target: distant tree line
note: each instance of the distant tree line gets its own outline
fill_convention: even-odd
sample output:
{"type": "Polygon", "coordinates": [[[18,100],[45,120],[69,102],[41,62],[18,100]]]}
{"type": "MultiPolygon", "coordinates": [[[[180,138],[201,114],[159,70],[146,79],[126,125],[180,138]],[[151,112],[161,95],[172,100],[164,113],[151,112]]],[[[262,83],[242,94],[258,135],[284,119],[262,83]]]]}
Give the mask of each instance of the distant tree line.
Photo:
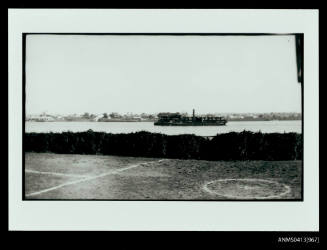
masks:
{"type": "Polygon", "coordinates": [[[143,132],[124,134],[113,134],[89,130],[85,132],[41,133],[26,133],[24,139],[24,146],[25,152],[50,152],[64,154],[91,154],[112,155],[142,157],[148,157],[171,158],[183,159],[222,160],[302,160],[303,145],[302,144],[302,135],[295,133],[267,133],[243,131],[239,133],[233,132],[222,134],[218,134],[211,139],[200,136],[186,134],[184,135],[166,135],[157,133],[143,132]]]}

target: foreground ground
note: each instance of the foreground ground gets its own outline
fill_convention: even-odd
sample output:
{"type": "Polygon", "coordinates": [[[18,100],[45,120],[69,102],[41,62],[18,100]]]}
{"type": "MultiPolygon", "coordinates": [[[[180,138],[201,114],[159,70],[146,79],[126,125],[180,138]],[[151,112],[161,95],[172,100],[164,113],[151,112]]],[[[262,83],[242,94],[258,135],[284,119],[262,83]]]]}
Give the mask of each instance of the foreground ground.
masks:
{"type": "Polygon", "coordinates": [[[25,199],[87,199],[132,200],[200,200],[265,199],[263,198],[280,200],[289,199],[301,199],[302,161],[296,161],[205,161],[126,157],[91,155],[70,155],[46,153],[25,153],[25,199]]]}

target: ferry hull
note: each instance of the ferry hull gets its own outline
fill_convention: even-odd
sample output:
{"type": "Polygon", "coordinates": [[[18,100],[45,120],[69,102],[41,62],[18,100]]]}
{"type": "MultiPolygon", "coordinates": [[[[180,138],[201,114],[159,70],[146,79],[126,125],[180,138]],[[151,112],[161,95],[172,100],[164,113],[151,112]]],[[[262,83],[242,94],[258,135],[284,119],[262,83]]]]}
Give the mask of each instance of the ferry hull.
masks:
{"type": "Polygon", "coordinates": [[[162,122],[155,122],[154,125],[159,126],[225,126],[227,122],[225,121],[220,121],[222,122],[212,123],[172,123],[166,122],[168,123],[162,122]]]}

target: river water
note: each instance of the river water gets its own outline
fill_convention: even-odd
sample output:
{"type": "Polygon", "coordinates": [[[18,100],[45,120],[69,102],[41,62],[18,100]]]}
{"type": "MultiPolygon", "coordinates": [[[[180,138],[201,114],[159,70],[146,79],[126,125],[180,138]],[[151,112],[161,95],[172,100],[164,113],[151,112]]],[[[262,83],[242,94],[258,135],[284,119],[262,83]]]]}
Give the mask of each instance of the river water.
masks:
{"type": "Polygon", "coordinates": [[[97,132],[118,133],[128,133],[142,131],[146,131],[170,135],[185,134],[193,134],[201,136],[213,136],[218,133],[239,132],[245,130],[255,132],[272,133],[279,132],[277,133],[292,132],[301,133],[301,121],[298,120],[294,121],[230,121],[224,126],[176,126],[178,127],[170,126],[154,126],[152,122],[29,122],[31,121],[25,123],[25,132],[62,132],[66,131],[77,132],[86,131],[90,129],[97,132]]]}

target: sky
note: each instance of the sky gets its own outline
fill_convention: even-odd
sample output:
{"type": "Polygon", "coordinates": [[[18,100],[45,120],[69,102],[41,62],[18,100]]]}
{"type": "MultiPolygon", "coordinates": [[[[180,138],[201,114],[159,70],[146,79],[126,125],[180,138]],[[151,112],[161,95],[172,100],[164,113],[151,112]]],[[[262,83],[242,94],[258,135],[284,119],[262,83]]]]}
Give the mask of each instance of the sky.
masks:
{"type": "Polygon", "coordinates": [[[193,107],[198,113],[253,113],[276,112],[301,112],[301,86],[297,81],[295,41],[292,35],[272,36],[154,36],[84,35],[28,35],[26,41],[26,114],[38,114],[44,112],[52,114],[80,114],[86,112],[97,114],[114,112],[125,113],[192,112],[193,107]]]}

